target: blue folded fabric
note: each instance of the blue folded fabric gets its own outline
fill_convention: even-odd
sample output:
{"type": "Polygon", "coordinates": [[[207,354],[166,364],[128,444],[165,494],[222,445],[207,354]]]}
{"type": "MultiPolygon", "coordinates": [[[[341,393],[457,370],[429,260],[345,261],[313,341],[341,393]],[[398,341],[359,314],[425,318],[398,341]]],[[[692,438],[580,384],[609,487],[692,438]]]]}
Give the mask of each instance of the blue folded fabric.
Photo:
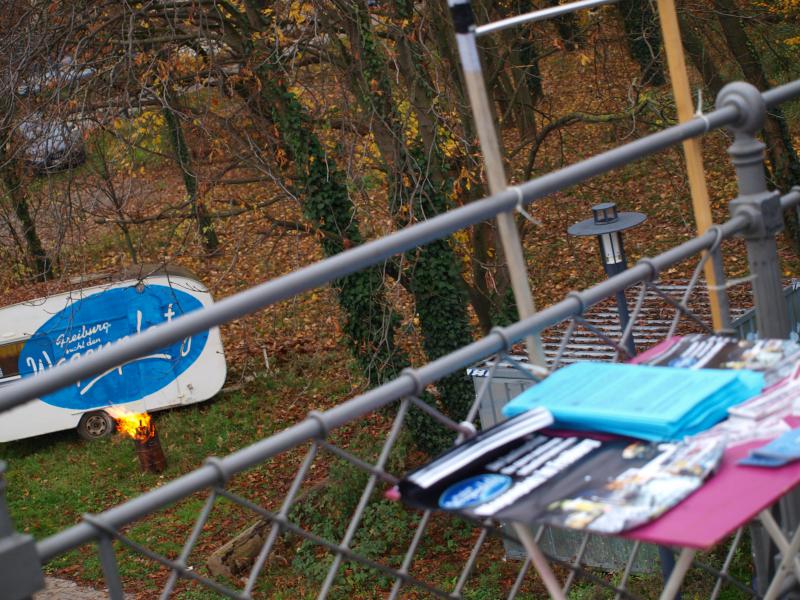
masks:
{"type": "Polygon", "coordinates": [[[740,459],[738,464],[748,466],[775,468],[783,466],[789,462],[789,460],[776,458],[764,457],[754,453],[750,453],[747,457],[740,459]]]}
{"type": "Polygon", "coordinates": [[[749,456],[740,460],[739,464],[754,466],[775,467],[781,466],[790,462],[800,459],[800,427],[787,432],[769,443],[759,448],[752,450],[749,456]]]}
{"type": "Polygon", "coordinates": [[[728,408],[758,394],[764,386],[763,374],[746,370],[687,369],[611,363],[578,362],[559,370],[515,398],[504,407],[503,414],[509,417],[541,405],[552,412],[557,426],[614,433],[655,441],[680,439],[706,429],[726,417],[728,408]]]}

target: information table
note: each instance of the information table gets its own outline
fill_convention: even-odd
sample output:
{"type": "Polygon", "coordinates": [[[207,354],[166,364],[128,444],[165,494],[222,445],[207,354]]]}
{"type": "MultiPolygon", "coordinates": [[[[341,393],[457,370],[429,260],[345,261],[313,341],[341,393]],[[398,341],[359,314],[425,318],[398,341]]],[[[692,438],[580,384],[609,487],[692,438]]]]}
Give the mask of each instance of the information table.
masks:
{"type": "MultiPolygon", "coordinates": [[[[800,460],[777,468],[767,468],[739,465],[738,461],[747,455],[751,449],[764,445],[766,441],[760,440],[737,445],[726,449],[718,470],[702,487],[656,520],[624,533],[619,537],[665,546],[681,548],[681,554],[660,596],[661,600],[670,600],[675,597],[697,551],[711,549],[738,529],[752,521],[760,522],[781,553],[782,559],[764,596],[765,600],[772,600],[778,597],[783,582],[789,572],[793,571],[800,582],[800,527],[789,540],[773,516],[769,508],[800,484],[800,460]]],[[[515,529],[552,597],[558,599],[566,597],[529,529],[521,524],[513,524],[515,529]]],[[[672,338],[636,357],[632,362],[644,362],[668,349],[681,338],[672,338]]],[[[800,417],[788,417],[784,420],[793,428],[800,427],[800,417]]]]}
{"type": "MultiPolygon", "coordinates": [[[[738,465],[738,460],[746,456],[750,449],[765,445],[763,440],[732,447],[726,450],[717,473],[707,480],[703,486],[657,520],[625,533],[623,537],[650,543],[706,550],[712,547],[773,504],[800,482],[800,461],[776,468],[766,468],[738,465]]],[[[800,427],[800,418],[787,418],[787,422],[793,427],[800,427]]]]}
{"type": "MultiPolygon", "coordinates": [[[[763,598],[769,600],[777,598],[783,581],[791,569],[800,581],[800,528],[789,541],[768,509],[800,483],[800,460],[778,468],[763,468],[738,465],[737,461],[747,455],[750,449],[763,445],[764,440],[737,446],[726,450],[718,471],[704,486],[655,521],[621,534],[624,538],[665,546],[681,548],[681,554],[660,596],[661,600],[674,599],[697,551],[710,549],[743,526],[755,520],[760,522],[780,551],[783,558],[763,598]]],[[[556,599],[566,599],[561,586],[536,542],[527,524],[511,523],[552,597],[556,599]]],[[[800,426],[800,419],[792,418],[786,420],[794,427],[800,426]]]]}

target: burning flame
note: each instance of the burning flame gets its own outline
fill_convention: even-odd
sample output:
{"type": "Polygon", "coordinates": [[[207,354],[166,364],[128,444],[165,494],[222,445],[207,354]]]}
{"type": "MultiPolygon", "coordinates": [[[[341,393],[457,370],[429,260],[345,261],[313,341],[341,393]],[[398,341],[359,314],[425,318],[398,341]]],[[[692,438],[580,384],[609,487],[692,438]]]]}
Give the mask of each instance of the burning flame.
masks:
{"type": "Polygon", "coordinates": [[[134,413],[118,407],[113,407],[108,409],[109,414],[115,419],[117,426],[117,431],[134,439],[141,442],[147,441],[155,435],[155,431],[150,416],[147,412],[139,413],[134,413]]]}

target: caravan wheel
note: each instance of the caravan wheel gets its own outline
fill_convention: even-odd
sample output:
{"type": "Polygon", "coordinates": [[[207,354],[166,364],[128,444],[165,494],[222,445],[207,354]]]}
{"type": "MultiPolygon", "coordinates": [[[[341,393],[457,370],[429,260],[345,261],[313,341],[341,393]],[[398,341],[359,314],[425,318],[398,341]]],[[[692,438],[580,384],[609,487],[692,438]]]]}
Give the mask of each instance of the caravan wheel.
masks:
{"type": "Polygon", "coordinates": [[[90,440],[98,439],[110,436],[113,432],[115,428],[115,424],[114,420],[109,414],[102,410],[83,414],[77,427],[77,432],[83,439],[90,440]]]}

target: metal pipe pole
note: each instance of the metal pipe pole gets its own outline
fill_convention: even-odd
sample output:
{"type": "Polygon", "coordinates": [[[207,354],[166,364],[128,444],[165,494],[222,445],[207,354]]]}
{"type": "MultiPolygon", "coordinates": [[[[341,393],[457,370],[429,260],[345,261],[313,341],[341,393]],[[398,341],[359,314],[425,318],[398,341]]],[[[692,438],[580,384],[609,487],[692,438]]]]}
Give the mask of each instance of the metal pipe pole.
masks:
{"type": "Polygon", "coordinates": [[[578,11],[584,9],[589,9],[609,4],[615,3],[619,0],[579,0],[575,2],[550,7],[503,19],[495,22],[475,27],[475,33],[478,37],[520,25],[535,22],[546,20],[578,11]]]}
{"type": "MultiPolygon", "coordinates": [[[[627,302],[624,289],[615,293],[615,297],[617,305],[621,333],[625,332],[630,320],[629,308],[627,302]]],[[[610,278],[628,269],[627,260],[623,252],[623,258],[621,263],[609,264],[604,262],[603,266],[608,277],[610,278]]],[[[629,336],[624,345],[628,352],[630,357],[636,356],[635,341],[633,335],[629,336]]]]}
{"type": "MultiPolygon", "coordinates": [[[[469,0],[448,0],[453,18],[458,48],[466,85],[482,151],[490,192],[496,194],[506,190],[508,186],[493,117],[493,113],[486,88],[477,49],[474,18],[469,0]]],[[[496,218],[501,241],[509,272],[515,300],[520,318],[525,318],[535,313],[535,307],[530,287],[527,269],[513,211],[498,214],[496,218]]],[[[538,366],[547,367],[540,336],[526,336],[526,344],[530,361],[538,366]]],[[[521,202],[522,196],[520,191],[519,197],[521,202]]]]}

